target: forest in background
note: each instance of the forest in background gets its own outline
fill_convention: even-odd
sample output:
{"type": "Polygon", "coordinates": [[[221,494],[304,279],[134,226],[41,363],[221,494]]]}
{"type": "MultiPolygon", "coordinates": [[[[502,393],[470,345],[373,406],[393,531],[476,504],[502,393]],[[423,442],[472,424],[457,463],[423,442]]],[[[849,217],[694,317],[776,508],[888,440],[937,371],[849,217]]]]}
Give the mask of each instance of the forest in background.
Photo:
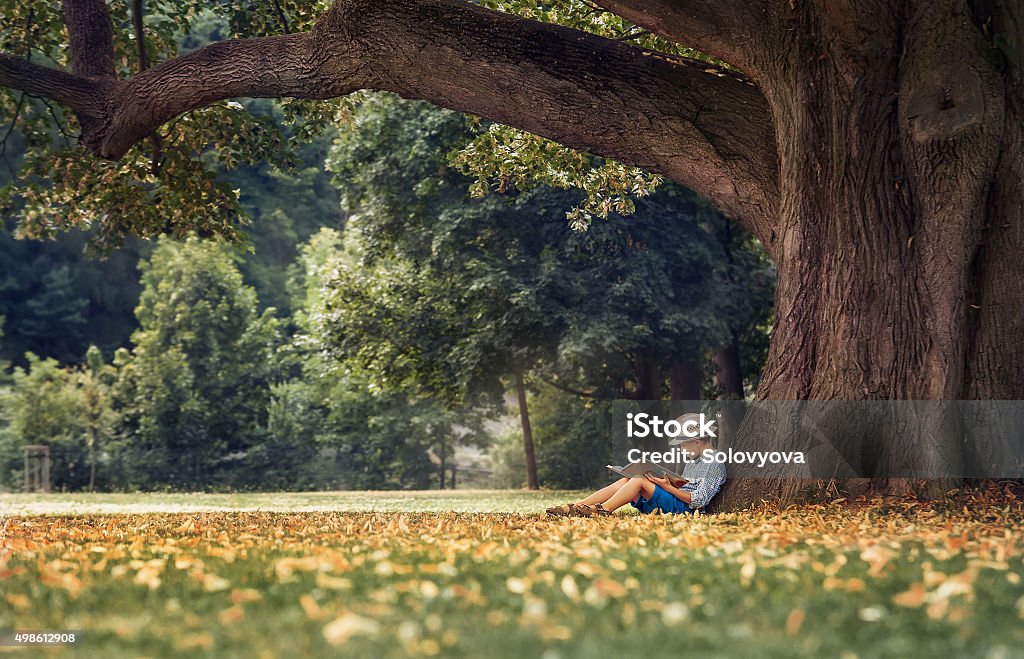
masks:
{"type": "Polygon", "coordinates": [[[597,221],[585,231],[574,230],[565,218],[579,194],[543,186],[472,198],[469,178],[449,165],[449,152],[472,137],[473,128],[462,115],[380,94],[361,101],[350,126],[305,145],[303,164],[285,173],[264,164],[223,173],[252,217],[247,247],[201,240],[133,240],[106,255],[91,254],[83,233],[62,234],[52,241],[15,240],[10,220],[0,245],[6,266],[0,290],[0,311],[5,318],[1,356],[8,365],[0,406],[0,450],[4,488],[21,488],[24,444],[49,444],[56,489],[270,489],[451,487],[461,483],[520,487],[527,482],[521,424],[496,425],[520,381],[527,392],[541,485],[579,488],[600,482],[608,456],[598,440],[609,432],[611,399],[723,396],[722,355],[734,350],[748,392],[756,382],[767,340],[773,281],[771,267],[754,241],[729,226],[690,192],[668,185],[640,201],[634,214],[597,221]],[[456,449],[467,446],[484,450],[473,470],[457,475],[456,449]]]}

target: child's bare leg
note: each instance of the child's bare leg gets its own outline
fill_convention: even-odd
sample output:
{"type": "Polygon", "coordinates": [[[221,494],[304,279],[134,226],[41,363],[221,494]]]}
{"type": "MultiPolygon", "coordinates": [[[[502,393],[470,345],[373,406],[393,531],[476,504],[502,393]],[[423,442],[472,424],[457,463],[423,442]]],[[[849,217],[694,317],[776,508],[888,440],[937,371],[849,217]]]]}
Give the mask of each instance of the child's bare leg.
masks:
{"type": "Polygon", "coordinates": [[[604,503],[622,487],[629,479],[624,477],[613,483],[597,491],[578,503],[582,504],[593,505],[599,503],[604,503]]]}
{"type": "Polygon", "coordinates": [[[625,483],[608,499],[603,504],[604,510],[613,511],[626,504],[637,500],[641,493],[648,499],[654,491],[656,485],[646,478],[631,478],[625,483]]]}

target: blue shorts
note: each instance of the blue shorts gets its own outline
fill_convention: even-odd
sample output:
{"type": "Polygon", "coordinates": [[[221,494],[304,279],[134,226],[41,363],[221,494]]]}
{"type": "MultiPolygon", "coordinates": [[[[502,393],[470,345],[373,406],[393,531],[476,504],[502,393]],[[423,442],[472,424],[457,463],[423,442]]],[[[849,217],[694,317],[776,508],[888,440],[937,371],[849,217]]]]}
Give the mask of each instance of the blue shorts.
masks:
{"type": "Polygon", "coordinates": [[[630,504],[641,512],[639,513],[648,514],[652,513],[656,510],[659,510],[663,513],[678,514],[695,512],[692,507],[668,492],[656,484],[655,489],[651,495],[650,499],[645,499],[642,493],[636,501],[630,504]]]}

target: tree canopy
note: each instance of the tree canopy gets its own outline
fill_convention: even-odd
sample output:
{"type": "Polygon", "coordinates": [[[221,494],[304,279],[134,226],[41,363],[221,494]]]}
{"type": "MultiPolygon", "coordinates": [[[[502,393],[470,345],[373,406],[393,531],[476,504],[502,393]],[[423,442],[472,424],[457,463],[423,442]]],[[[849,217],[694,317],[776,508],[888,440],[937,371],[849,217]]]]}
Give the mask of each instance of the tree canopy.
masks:
{"type": "Polygon", "coordinates": [[[540,368],[547,376],[601,397],[630,396],[661,398],[661,381],[650,391],[636,371],[650,365],[667,374],[678,359],[704,363],[704,356],[729,343],[732,333],[745,335],[770,311],[772,271],[757,248],[723,244],[724,221],[691,193],[670,185],[643,199],[628,220],[596,222],[585,232],[572,231],[563,215],[581,196],[544,186],[473,201],[466,196],[467,180],[447,166],[449,155],[474,137],[458,114],[379,95],[365,102],[353,114],[359,130],[342,133],[327,164],[335,173],[349,221],[347,256],[336,260],[318,322],[324,335],[346,360],[361,362],[386,377],[392,386],[421,386],[432,394],[462,401],[485,390],[500,400],[499,378],[540,368]]]}

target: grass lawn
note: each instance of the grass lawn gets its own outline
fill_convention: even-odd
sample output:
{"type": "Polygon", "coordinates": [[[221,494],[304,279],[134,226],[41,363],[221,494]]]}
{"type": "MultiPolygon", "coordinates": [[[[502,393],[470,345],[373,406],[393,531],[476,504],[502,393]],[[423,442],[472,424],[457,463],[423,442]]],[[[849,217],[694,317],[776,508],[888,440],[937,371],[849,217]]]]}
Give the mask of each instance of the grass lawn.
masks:
{"type": "Polygon", "coordinates": [[[83,638],[75,648],[9,649],[13,656],[231,656],[238,657],[375,656],[546,657],[870,657],[1024,657],[1024,506],[1010,495],[966,495],[935,504],[895,501],[772,509],[701,517],[620,515],[603,519],[546,519],[535,511],[566,499],[564,493],[326,493],[286,495],[53,495],[40,499],[4,494],[0,562],[0,629],[81,629],[83,638]]]}
{"type": "Polygon", "coordinates": [[[8,515],[60,515],[96,513],[207,512],[249,511],[296,512],[509,512],[536,513],[551,505],[581,498],[585,493],[548,491],[541,493],[522,490],[428,490],[424,491],[384,491],[370,492],[348,491],[315,492],[235,493],[214,494],[200,493],[84,493],[16,494],[0,493],[0,517],[8,515]]]}

